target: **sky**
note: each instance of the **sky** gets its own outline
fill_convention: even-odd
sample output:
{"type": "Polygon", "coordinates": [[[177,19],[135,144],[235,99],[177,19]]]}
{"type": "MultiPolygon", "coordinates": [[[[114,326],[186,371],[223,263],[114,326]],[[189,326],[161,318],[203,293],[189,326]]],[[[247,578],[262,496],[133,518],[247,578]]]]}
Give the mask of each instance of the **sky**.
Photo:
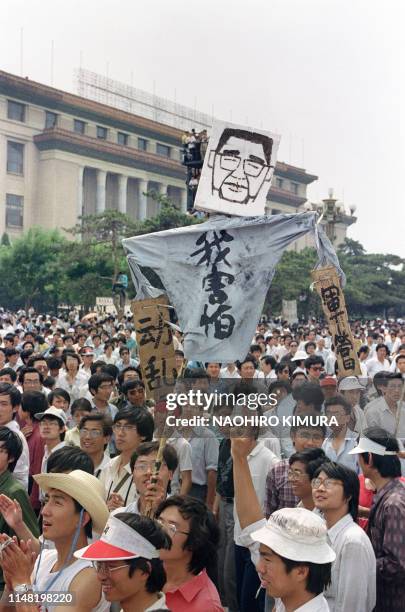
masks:
{"type": "Polygon", "coordinates": [[[278,159],[302,167],[320,178],[308,190],[309,199],[315,202],[327,197],[330,187],[346,207],[356,206],[357,223],[349,228],[349,237],[361,242],[368,252],[393,253],[404,258],[405,192],[404,167],[405,39],[401,30],[405,15],[404,0],[199,0],[1,0],[2,17],[0,21],[0,69],[75,93],[74,70],[80,66],[149,91],[225,120],[274,131],[282,136],[278,159]]]}

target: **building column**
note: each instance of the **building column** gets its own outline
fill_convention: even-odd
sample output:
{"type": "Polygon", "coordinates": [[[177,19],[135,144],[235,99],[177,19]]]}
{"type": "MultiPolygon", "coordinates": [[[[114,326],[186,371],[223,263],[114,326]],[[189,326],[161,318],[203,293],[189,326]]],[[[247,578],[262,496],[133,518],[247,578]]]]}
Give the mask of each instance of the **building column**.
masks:
{"type": "Polygon", "coordinates": [[[107,173],[101,170],[97,170],[97,184],[96,207],[96,213],[99,214],[104,212],[106,208],[106,181],[107,173]]]}
{"type": "Polygon", "coordinates": [[[187,211],[187,202],[188,196],[187,189],[181,189],[181,211],[182,213],[186,213],[187,211]]]}
{"type": "Polygon", "coordinates": [[[128,213],[127,212],[127,187],[128,177],[124,175],[119,175],[118,180],[118,211],[124,214],[128,213]]]}
{"type": "Polygon", "coordinates": [[[84,185],[84,167],[79,167],[78,170],[78,181],[77,204],[77,216],[78,218],[84,215],[84,195],[83,191],[84,185]]]}
{"type": "MultiPolygon", "coordinates": [[[[158,185],[159,196],[164,197],[162,196],[167,197],[168,195],[168,185],[160,183],[158,185]]],[[[157,212],[160,212],[162,207],[161,203],[159,201],[157,208],[157,212]]]]}
{"type": "Polygon", "coordinates": [[[143,220],[147,218],[147,200],[148,184],[148,180],[139,179],[139,220],[143,220]]]}

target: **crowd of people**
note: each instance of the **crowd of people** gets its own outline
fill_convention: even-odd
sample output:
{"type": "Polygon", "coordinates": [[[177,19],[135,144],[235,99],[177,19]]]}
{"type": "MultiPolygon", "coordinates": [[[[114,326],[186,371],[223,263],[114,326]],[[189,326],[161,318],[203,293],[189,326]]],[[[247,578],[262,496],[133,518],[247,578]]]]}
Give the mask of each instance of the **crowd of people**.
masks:
{"type": "Polygon", "coordinates": [[[248,398],[258,382],[276,401],[255,412],[276,417],[277,424],[265,427],[253,425],[242,433],[227,426],[215,426],[213,416],[233,415],[235,408],[229,401],[218,401],[205,410],[199,406],[179,404],[174,412],[182,423],[164,428],[166,441],[159,463],[159,439],[169,411],[164,403],[147,398],[132,317],[97,316],[81,319],[73,312],[60,318],[30,312],[0,313],[0,589],[3,593],[0,609],[57,611],[63,594],[72,595],[71,611],[114,611],[233,612],[372,612],[405,611],[405,489],[403,485],[405,424],[405,322],[401,320],[354,321],[352,327],[362,375],[340,377],[333,342],[324,323],[312,320],[297,324],[261,319],[246,358],[234,363],[201,363],[185,360],[180,330],[173,334],[179,390],[202,388],[217,393],[231,382],[235,390],[248,398]],[[203,413],[207,425],[191,426],[186,419],[203,413]],[[317,417],[326,415],[328,427],[317,417]],[[306,417],[297,422],[288,418],[306,417]]]}

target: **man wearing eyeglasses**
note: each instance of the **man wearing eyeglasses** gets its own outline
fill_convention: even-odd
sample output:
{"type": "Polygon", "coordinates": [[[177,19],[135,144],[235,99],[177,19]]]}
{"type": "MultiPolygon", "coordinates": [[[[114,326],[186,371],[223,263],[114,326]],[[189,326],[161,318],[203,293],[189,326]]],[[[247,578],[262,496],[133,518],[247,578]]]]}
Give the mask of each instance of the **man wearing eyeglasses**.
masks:
{"type": "Polygon", "coordinates": [[[340,463],[330,462],[322,464],[315,474],[311,482],[313,499],[316,507],[322,513],[327,525],[329,541],[336,555],[336,559],[332,565],[331,584],[324,593],[331,612],[341,612],[345,611],[368,612],[374,609],[376,601],[376,559],[370,540],[362,528],[355,522],[358,516],[359,496],[359,481],[357,475],[354,471],[340,463]]]}
{"type": "Polygon", "coordinates": [[[219,140],[215,151],[211,151],[208,164],[212,169],[212,193],[218,195],[221,200],[245,205],[254,202],[265,183],[268,190],[273,171],[271,163],[273,140],[264,135],[239,129],[225,128],[219,140]]]}
{"type": "Polygon", "coordinates": [[[134,501],[137,495],[136,488],[133,482],[130,461],[133,454],[141,443],[153,440],[154,422],[152,417],[146,410],[140,409],[135,411],[132,407],[126,407],[119,410],[114,419],[113,430],[115,438],[115,442],[119,455],[113,458],[101,472],[100,479],[105,486],[107,505],[110,511],[127,505],[134,501]]]}
{"type": "Polygon", "coordinates": [[[94,466],[94,474],[98,479],[102,470],[106,467],[110,460],[110,456],[105,452],[112,433],[112,424],[111,420],[107,415],[99,414],[88,414],[82,418],[78,426],[80,438],[80,448],[92,459],[94,466]]]}

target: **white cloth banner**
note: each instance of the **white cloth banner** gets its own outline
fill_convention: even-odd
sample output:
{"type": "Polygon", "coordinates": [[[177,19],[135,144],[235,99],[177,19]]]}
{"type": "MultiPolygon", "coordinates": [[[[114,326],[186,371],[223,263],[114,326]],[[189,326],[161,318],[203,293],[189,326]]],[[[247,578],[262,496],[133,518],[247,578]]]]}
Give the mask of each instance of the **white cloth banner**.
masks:
{"type": "Polygon", "coordinates": [[[306,212],[296,214],[230,218],[220,215],[211,218],[205,223],[124,239],[122,244],[133,263],[151,268],[159,275],[178,317],[180,327],[185,335],[183,345],[186,358],[204,362],[210,361],[231,362],[245,357],[255,330],[276,265],[287,246],[293,241],[310,232],[314,234],[319,259],[318,266],[334,264],[344,282],[344,276],[333,248],[321,227],[316,224],[316,212],[306,212]]]}

